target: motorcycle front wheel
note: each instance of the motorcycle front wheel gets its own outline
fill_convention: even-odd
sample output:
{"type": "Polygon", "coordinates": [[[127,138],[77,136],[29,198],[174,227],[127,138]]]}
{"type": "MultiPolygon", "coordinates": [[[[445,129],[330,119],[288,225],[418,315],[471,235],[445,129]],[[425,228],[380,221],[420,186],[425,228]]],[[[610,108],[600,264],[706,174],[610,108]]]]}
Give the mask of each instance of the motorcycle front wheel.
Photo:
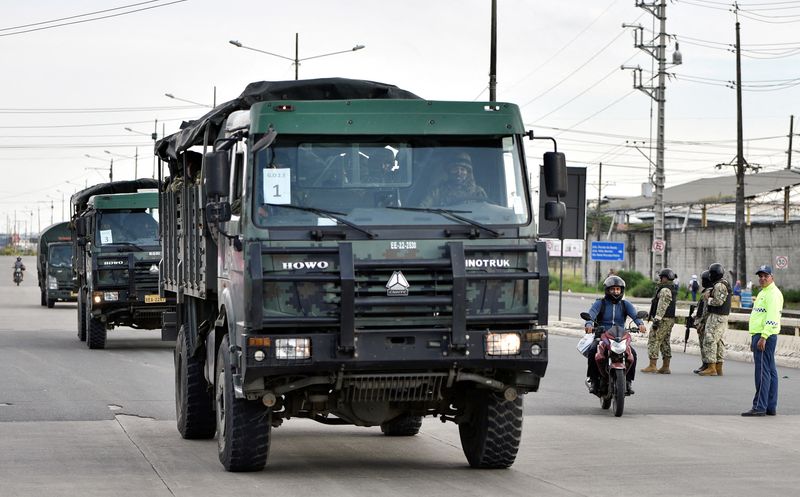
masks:
{"type": "Polygon", "coordinates": [[[613,395],[611,396],[613,403],[613,412],[616,417],[621,417],[623,413],[626,389],[626,384],[624,370],[617,370],[614,376],[614,388],[613,395]]]}

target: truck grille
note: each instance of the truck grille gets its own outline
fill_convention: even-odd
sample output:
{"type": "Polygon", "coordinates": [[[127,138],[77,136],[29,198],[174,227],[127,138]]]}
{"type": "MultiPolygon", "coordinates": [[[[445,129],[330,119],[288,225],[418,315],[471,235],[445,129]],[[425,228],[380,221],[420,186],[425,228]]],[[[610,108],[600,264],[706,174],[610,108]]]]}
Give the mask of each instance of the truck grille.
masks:
{"type": "Polygon", "coordinates": [[[419,375],[410,374],[406,375],[353,375],[345,376],[343,380],[343,388],[345,399],[352,402],[396,402],[442,400],[442,387],[447,378],[447,373],[430,373],[419,375]]]}

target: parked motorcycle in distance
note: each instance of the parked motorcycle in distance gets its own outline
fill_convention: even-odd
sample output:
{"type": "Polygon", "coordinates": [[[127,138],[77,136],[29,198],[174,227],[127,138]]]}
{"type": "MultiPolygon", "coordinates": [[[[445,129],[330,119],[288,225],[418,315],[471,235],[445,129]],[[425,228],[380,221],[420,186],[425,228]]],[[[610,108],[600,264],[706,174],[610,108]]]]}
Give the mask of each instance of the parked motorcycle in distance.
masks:
{"type": "MultiPolygon", "coordinates": [[[[623,327],[616,325],[606,328],[600,326],[595,322],[594,330],[595,336],[595,341],[599,341],[595,358],[601,377],[600,387],[593,393],[601,400],[601,408],[605,410],[613,406],[613,413],[617,418],[623,415],[625,399],[627,395],[626,382],[626,373],[633,363],[633,354],[630,343],[631,339],[630,333],[633,327],[623,327]]],[[[639,311],[636,316],[640,319],[646,319],[649,314],[645,311],[639,311]]],[[[587,312],[583,312],[579,315],[586,321],[592,321],[590,316],[587,312]]]]}
{"type": "Polygon", "coordinates": [[[14,271],[13,280],[16,285],[19,286],[23,279],[23,270],[20,268],[15,268],[14,271]]]}

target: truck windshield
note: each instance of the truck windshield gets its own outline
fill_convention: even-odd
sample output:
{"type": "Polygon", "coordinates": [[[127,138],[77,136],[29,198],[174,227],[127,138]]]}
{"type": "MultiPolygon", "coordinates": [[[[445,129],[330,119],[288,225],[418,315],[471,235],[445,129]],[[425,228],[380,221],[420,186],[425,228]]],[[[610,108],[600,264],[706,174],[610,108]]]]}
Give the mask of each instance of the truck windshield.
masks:
{"type": "Polygon", "coordinates": [[[271,147],[256,152],[254,222],[261,226],[322,226],[336,224],[335,220],[306,209],[278,208],[279,204],[333,211],[341,217],[360,226],[373,225],[417,225],[464,224],[464,219],[485,225],[519,225],[529,223],[529,209],[519,146],[514,137],[399,137],[395,138],[351,137],[336,139],[312,140],[306,137],[279,137],[271,147]],[[460,219],[453,216],[443,217],[436,212],[441,209],[457,212],[460,219]]]}
{"type": "Polygon", "coordinates": [[[71,267],[72,265],[71,261],[72,249],[70,245],[50,245],[49,250],[48,265],[52,267],[71,267]]]}
{"type": "Polygon", "coordinates": [[[158,237],[158,223],[155,218],[155,209],[150,210],[110,211],[99,213],[96,244],[101,245],[125,244],[142,247],[159,245],[158,237]]]}

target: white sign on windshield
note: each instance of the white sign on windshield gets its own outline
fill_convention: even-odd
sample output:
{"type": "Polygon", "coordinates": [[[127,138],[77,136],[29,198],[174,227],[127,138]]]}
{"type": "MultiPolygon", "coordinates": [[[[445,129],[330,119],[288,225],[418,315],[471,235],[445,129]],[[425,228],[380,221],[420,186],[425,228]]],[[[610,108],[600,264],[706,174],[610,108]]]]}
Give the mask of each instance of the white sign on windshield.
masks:
{"type": "Polygon", "coordinates": [[[112,230],[100,230],[100,238],[101,244],[109,244],[113,243],[112,230]]]}
{"type": "Polygon", "coordinates": [[[288,168],[279,168],[277,169],[264,169],[263,174],[264,179],[263,186],[263,195],[265,203],[278,204],[291,204],[291,178],[290,174],[291,170],[288,168]]]}

